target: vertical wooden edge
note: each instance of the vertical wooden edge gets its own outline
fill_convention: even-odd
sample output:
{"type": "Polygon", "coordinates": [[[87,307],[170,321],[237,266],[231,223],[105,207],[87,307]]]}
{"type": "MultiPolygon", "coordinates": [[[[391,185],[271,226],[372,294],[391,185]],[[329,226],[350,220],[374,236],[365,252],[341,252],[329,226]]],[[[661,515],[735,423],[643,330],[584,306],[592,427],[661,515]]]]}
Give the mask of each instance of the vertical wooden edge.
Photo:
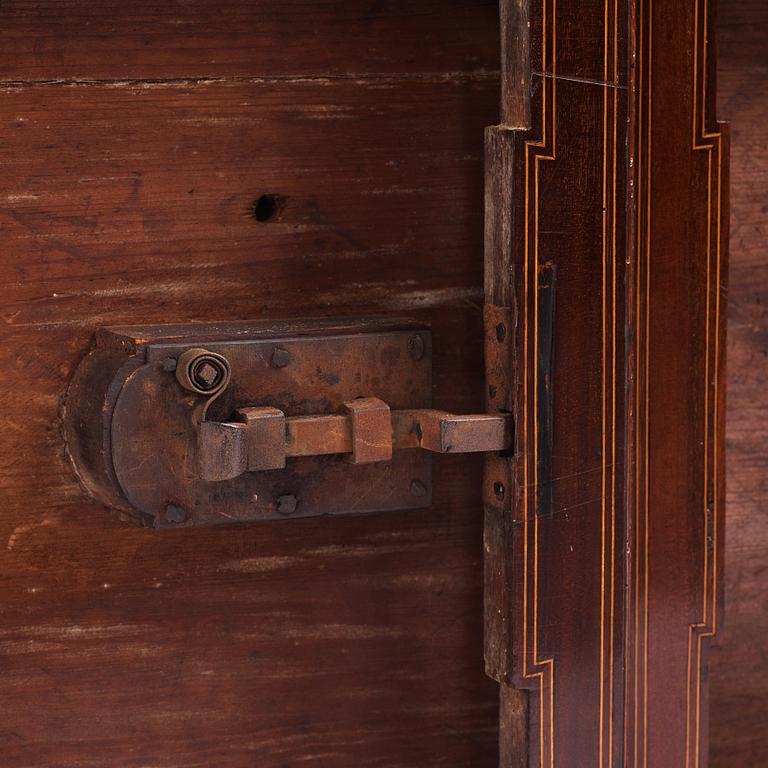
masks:
{"type": "MultiPolygon", "coordinates": [[[[726,346],[727,338],[727,312],[723,311],[721,315],[719,328],[717,329],[719,353],[716,372],[718,400],[716,404],[718,411],[718,419],[715,425],[717,450],[720,460],[715,469],[717,481],[718,495],[716,502],[720,509],[726,509],[726,436],[727,372],[726,346]]],[[[727,307],[728,301],[729,248],[730,236],[730,148],[731,144],[730,125],[725,122],[718,122],[717,127],[721,135],[722,169],[722,195],[720,211],[721,225],[720,235],[721,263],[718,289],[720,293],[719,299],[723,307],[727,307]]],[[[725,588],[724,571],[722,567],[717,574],[718,604],[716,608],[721,618],[720,625],[727,616],[725,610],[725,588]]],[[[725,515],[719,515],[716,533],[719,551],[716,556],[723,562],[725,554],[725,515]]]]}
{"type": "MultiPolygon", "coordinates": [[[[505,768],[521,768],[528,765],[528,692],[511,686],[513,673],[512,654],[515,604],[514,555],[514,507],[517,502],[516,464],[514,454],[488,454],[485,464],[483,495],[485,512],[484,533],[484,610],[485,620],[484,643],[486,674],[500,684],[499,764],[505,768]]],[[[485,305],[484,309],[486,392],[486,410],[490,413],[516,413],[515,350],[514,344],[517,334],[512,264],[514,220],[513,196],[515,187],[514,150],[516,131],[504,125],[486,128],[485,141],[485,305]]],[[[522,23],[504,17],[504,8],[528,8],[526,0],[522,3],[502,2],[502,29],[524,26],[527,44],[527,20],[522,23]]],[[[516,109],[529,108],[527,98],[523,108],[518,101],[516,109]]],[[[525,66],[530,70],[526,53],[525,66]]],[[[508,106],[506,94],[502,102],[508,106]]],[[[505,62],[510,58],[505,50],[505,62]]]]}
{"type": "MultiPolygon", "coordinates": [[[[716,347],[718,351],[715,374],[715,385],[716,399],[714,405],[717,419],[714,425],[717,462],[714,468],[716,490],[715,507],[725,512],[716,516],[714,535],[714,561],[725,564],[726,508],[726,447],[725,430],[727,393],[726,389],[727,363],[726,357],[727,325],[727,310],[720,313],[720,323],[716,330],[716,347]]],[[[720,305],[727,308],[728,292],[730,186],[730,126],[726,123],[715,121],[716,132],[721,136],[719,150],[722,155],[722,195],[718,214],[720,218],[720,272],[717,288],[720,305]]],[[[712,643],[716,642],[727,618],[724,567],[719,567],[714,576],[714,587],[717,597],[714,608],[717,618],[712,627],[712,634],[703,645],[702,667],[703,671],[705,704],[701,712],[701,742],[699,746],[704,759],[702,768],[708,765],[711,747],[710,736],[710,690],[709,686],[712,643]]]]}
{"type": "MultiPolygon", "coordinates": [[[[505,685],[510,673],[507,661],[510,642],[509,632],[510,622],[510,602],[507,598],[510,580],[508,536],[504,521],[504,511],[496,507],[486,505],[484,519],[484,650],[486,674],[500,684],[505,685]]],[[[489,462],[486,466],[486,474],[491,485],[495,482],[491,478],[505,475],[498,472],[499,467],[494,467],[489,462]]]]}
{"type": "MultiPolygon", "coordinates": [[[[619,62],[624,60],[628,77],[629,118],[626,125],[625,180],[620,177],[618,192],[614,189],[613,207],[605,208],[606,192],[602,193],[604,215],[615,218],[621,200],[626,221],[626,253],[622,263],[626,265],[625,274],[617,267],[625,307],[621,308],[621,296],[617,299],[620,315],[624,312],[623,344],[613,348],[614,362],[610,365],[605,364],[607,347],[603,347],[603,388],[607,375],[612,383],[625,376],[626,402],[620,394],[616,400],[618,412],[615,418],[622,419],[626,427],[625,444],[616,446],[626,457],[627,486],[622,501],[616,508],[618,515],[626,515],[623,524],[618,517],[617,529],[624,538],[624,553],[611,546],[611,562],[617,557],[617,570],[624,569],[627,583],[615,582],[617,593],[624,592],[618,603],[601,603],[601,617],[609,616],[612,623],[615,607],[619,629],[599,636],[601,665],[606,657],[605,674],[601,666],[600,710],[594,717],[600,732],[598,739],[590,743],[588,734],[575,732],[572,728],[574,717],[559,717],[554,721],[554,711],[561,712],[563,690],[573,691],[571,700],[582,703],[581,678],[568,679],[568,668],[560,663],[558,685],[555,689],[554,656],[538,662],[535,649],[537,625],[536,608],[533,614],[533,645],[526,645],[525,622],[528,615],[517,601],[519,592],[525,596],[538,594],[535,580],[530,592],[519,584],[521,565],[527,569],[527,555],[516,547],[521,531],[514,525],[535,519],[536,508],[522,510],[515,496],[517,488],[531,482],[529,478],[520,476],[514,457],[494,456],[487,459],[484,493],[485,504],[486,588],[486,666],[488,674],[501,683],[500,750],[501,766],[509,768],[541,762],[541,765],[555,763],[555,744],[559,744],[557,754],[566,764],[588,758],[574,754],[574,746],[585,755],[594,753],[601,765],[616,764],[620,761],[639,766],[665,751],[674,740],[674,749],[680,749],[680,725],[658,703],[648,711],[648,690],[657,691],[648,681],[649,657],[655,664],[666,663],[676,672],[676,656],[671,652],[660,662],[659,646],[663,641],[673,645],[672,624],[655,629],[660,614],[654,610],[658,596],[649,591],[648,568],[653,569],[653,548],[644,543],[656,519],[641,518],[633,519],[632,511],[641,504],[640,496],[636,499],[632,476],[642,492],[648,481],[654,487],[654,477],[649,481],[644,473],[652,471],[644,464],[635,472],[638,461],[648,461],[638,454],[640,443],[648,445],[648,398],[640,403],[634,385],[638,378],[648,388],[648,369],[657,358],[651,358],[644,336],[664,327],[651,315],[639,283],[653,254],[654,239],[667,223],[651,216],[651,208],[656,205],[656,197],[663,199],[665,186],[658,186],[658,177],[653,179],[652,150],[666,141],[665,149],[669,150],[667,133],[659,130],[675,123],[660,107],[653,111],[653,106],[667,104],[662,97],[665,92],[659,74],[671,69],[669,52],[673,43],[658,36],[654,44],[653,33],[663,13],[664,3],[645,4],[629,0],[625,7],[629,50],[625,59],[620,56],[620,37],[617,31],[614,46],[613,76],[619,81],[619,62]],[[626,668],[620,682],[613,684],[613,640],[623,647],[627,661],[635,659],[635,669],[626,668]],[[621,611],[634,600],[635,611],[642,608],[646,613],[622,617],[621,611]],[[621,700],[627,695],[633,696],[635,707],[629,714],[623,710],[621,700]],[[530,745],[520,729],[530,728],[532,734],[538,730],[542,738],[532,737],[530,745]],[[500,482],[506,492],[501,499],[493,490],[500,482]],[[530,714],[528,710],[528,681],[524,678],[530,678],[530,714]],[[602,647],[610,647],[609,656],[604,656],[602,647]],[[514,667],[522,660],[522,672],[514,667]],[[510,685],[514,681],[519,685],[519,690],[510,685]],[[525,674],[526,664],[531,671],[525,674]]],[[[531,20],[529,0],[501,0],[502,41],[502,92],[501,125],[486,129],[485,148],[486,169],[485,194],[486,217],[485,235],[486,365],[489,389],[497,390],[487,399],[489,410],[499,406],[502,399],[512,408],[519,430],[514,446],[523,467],[526,448],[520,441],[527,433],[526,413],[520,412],[511,383],[498,371],[506,363],[509,377],[513,381],[527,375],[517,364],[533,365],[527,346],[521,344],[516,356],[514,345],[517,333],[515,313],[520,312],[520,328],[532,327],[540,342],[546,339],[547,304],[541,301],[538,291],[547,287],[547,279],[554,285],[554,276],[543,272],[545,284],[532,281],[533,304],[527,293],[516,299],[515,293],[525,282],[522,277],[516,287],[514,271],[516,262],[521,275],[529,263],[534,263],[529,273],[536,276],[548,262],[538,255],[538,239],[531,258],[527,250],[521,259],[514,256],[520,252],[520,230],[533,220],[534,236],[538,237],[539,215],[545,215],[539,195],[540,166],[537,159],[562,163],[566,172],[568,155],[556,152],[557,77],[544,82],[541,99],[542,111],[541,134],[525,144],[526,137],[518,133],[530,124],[531,95],[530,24],[533,20],[535,30],[539,21],[538,5],[531,20]],[[498,352],[493,333],[500,312],[507,312],[509,359],[495,359],[498,352]],[[527,179],[529,153],[534,159],[531,174],[533,180],[530,207],[528,201],[529,183],[527,179]],[[532,314],[527,314],[527,306],[533,306],[532,314]]],[[[729,133],[727,125],[716,122],[714,48],[706,31],[714,29],[714,2],[696,6],[695,34],[700,36],[695,52],[694,121],[695,131],[702,130],[701,137],[694,139],[694,149],[720,153],[722,176],[717,182],[717,188],[722,190],[718,209],[710,175],[709,199],[713,204],[707,213],[717,211],[719,239],[717,285],[707,282],[708,302],[717,290],[720,312],[718,325],[707,324],[707,337],[716,347],[707,352],[706,364],[708,368],[707,387],[715,386],[714,407],[716,411],[716,423],[709,422],[707,433],[710,437],[709,447],[705,452],[708,458],[713,444],[710,430],[714,428],[714,467],[716,490],[715,507],[722,511],[725,501],[724,423],[725,405],[725,312],[721,310],[727,303],[726,281],[728,258],[728,177],[729,133]]],[[[706,764],[708,715],[706,700],[707,658],[710,639],[717,631],[717,618],[708,626],[708,613],[706,609],[703,619],[688,629],[697,640],[691,647],[699,654],[697,672],[691,655],[688,662],[689,690],[694,691],[692,680],[696,679],[696,698],[688,697],[690,725],[684,746],[702,768],[706,764]]],[[[556,47],[555,30],[559,21],[561,41],[568,32],[580,29],[581,20],[567,12],[557,15],[556,4],[544,4],[542,11],[542,71],[556,73],[556,47]]],[[[717,514],[713,541],[707,538],[702,546],[713,545],[716,557],[705,560],[705,569],[715,567],[717,614],[723,614],[723,589],[724,515],[717,514]]],[[[603,107],[602,119],[605,126],[610,125],[610,114],[616,122],[618,98],[609,99],[606,92],[601,100],[603,107]]],[[[605,3],[604,29],[609,31],[612,18],[618,31],[619,11],[605,3]]],[[[552,179],[553,172],[550,168],[546,187],[542,186],[542,199],[550,199],[560,191],[552,179]]],[[[537,411],[530,429],[544,445],[548,436],[539,432],[542,425],[537,411]]],[[[686,171],[685,161],[681,160],[681,170],[675,165],[669,169],[671,190],[678,179],[673,174],[686,171]]],[[[525,543],[531,548],[535,574],[539,545],[534,533],[531,545],[526,538],[525,543]]],[[[614,140],[612,177],[616,185],[619,146],[614,140]]],[[[539,618],[545,614],[552,626],[551,606],[539,600],[539,618]]],[[[607,82],[610,72],[609,37],[606,30],[605,69],[607,82]]],[[[618,249],[615,238],[612,247],[604,229],[602,238],[614,251],[605,250],[604,260],[618,249]]],[[[603,505],[610,504],[612,527],[614,521],[612,486],[610,502],[606,502],[606,491],[602,491],[603,505]]],[[[538,369],[538,381],[548,381],[548,370],[538,369]]],[[[534,362],[542,355],[542,349],[532,344],[534,362]]],[[[610,154],[603,154],[604,169],[610,169],[610,154]]],[[[712,390],[707,390],[707,407],[712,408],[712,390]]],[[[681,7],[680,17],[688,17],[690,9],[681,7]]],[[[660,374],[651,367],[653,385],[660,374]]],[[[696,266],[696,253],[685,251],[696,266]]],[[[562,94],[569,94],[567,87],[560,85],[562,111],[562,94]]],[[[652,284],[646,274],[645,288],[649,291],[652,284]]],[[[676,54],[689,55],[686,50],[675,48],[676,54]]],[[[538,465],[534,464],[533,479],[538,478],[538,465]]],[[[670,229],[676,233],[680,222],[674,222],[670,229]]],[[[705,582],[705,594],[712,594],[709,584],[705,582]]],[[[603,277],[613,274],[604,266],[603,277]]],[[[681,589],[678,600],[688,599],[681,589]]],[[[552,246],[544,241],[542,253],[552,246]]],[[[616,670],[620,669],[621,661],[617,654],[616,670]]],[[[653,157],[666,156],[657,150],[653,157]]],[[[620,481],[615,488],[622,494],[620,481]]],[[[607,519],[604,505],[602,521],[607,519]]],[[[603,404],[603,422],[607,412],[603,404]]],[[[538,392],[531,383],[530,391],[538,392]]],[[[654,410],[654,423],[659,419],[654,410]]],[[[584,700],[587,711],[591,704],[584,700]]],[[[607,582],[601,577],[604,590],[607,582]]],[[[713,535],[710,527],[706,536],[713,535]]],[[[609,144],[606,132],[605,147],[609,144]]],[[[573,202],[574,209],[581,203],[573,202]]]]}
{"type": "MultiPolygon", "coordinates": [[[[530,35],[530,0],[500,0],[502,77],[500,125],[485,128],[485,307],[484,311],[486,388],[486,407],[488,412],[516,413],[515,360],[514,342],[517,337],[512,260],[515,210],[512,203],[515,190],[514,151],[517,132],[530,124],[531,92],[530,35]]],[[[506,768],[522,768],[528,765],[528,692],[511,686],[515,596],[514,590],[513,529],[517,489],[515,456],[492,454],[486,458],[483,493],[485,514],[484,531],[484,607],[485,621],[484,644],[486,674],[500,684],[499,753],[500,765],[506,768]]]]}
{"type": "Polygon", "coordinates": [[[508,128],[524,129],[530,127],[531,97],[530,33],[530,0],[500,0],[501,38],[501,60],[502,64],[501,85],[501,124],[508,128]]]}
{"type": "Polygon", "coordinates": [[[528,692],[503,683],[500,686],[500,728],[499,749],[500,765],[506,768],[528,768],[528,692]]]}
{"type": "MultiPolygon", "coordinates": [[[[708,132],[716,133],[720,131],[721,125],[717,118],[717,84],[718,80],[717,71],[717,44],[715,32],[717,28],[718,7],[720,0],[709,0],[706,7],[707,15],[707,55],[705,63],[705,98],[706,110],[705,121],[708,132]]],[[[723,151],[727,149],[724,142],[723,151]]]]}
{"type": "Polygon", "coordinates": [[[512,300],[511,243],[514,213],[512,203],[514,179],[513,168],[513,154],[515,132],[499,125],[486,128],[485,136],[485,204],[484,245],[485,303],[491,305],[512,307],[512,300]]]}
{"type": "MultiPolygon", "coordinates": [[[[485,517],[484,540],[484,571],[485,655],[486,673],[499,683],[508,683],[511,675],[510,663],[511,633],[513,625],[512,505],[514,501],[514,464],[510,457],[496,453],[486,456],[483,490],[485,517]]],[[[509,308],[486,304],[484,311],[486,384],[486,410],[490,413],[514,413],[513,366],[510,341],[514,335],[513,314],[509,308]]]]}

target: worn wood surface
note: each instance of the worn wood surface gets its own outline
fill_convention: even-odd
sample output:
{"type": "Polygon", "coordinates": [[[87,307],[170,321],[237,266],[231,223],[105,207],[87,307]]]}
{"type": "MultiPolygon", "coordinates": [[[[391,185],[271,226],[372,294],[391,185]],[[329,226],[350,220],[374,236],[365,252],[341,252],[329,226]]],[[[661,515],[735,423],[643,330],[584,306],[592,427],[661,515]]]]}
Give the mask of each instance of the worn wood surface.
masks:
{"type": "Polygon", "coordinates": [[[712,768],[763,768],[768,762],[768,675],[768,509],[765,504],[768,493],[768,244],[768,60],[768,6],[761,0],[719,0],[718,51],[718,81],[720,114],[732,122],[731,227],[731,255],[728,326],[727,459],[726,619],[713,655],[712,676],[712,768]]]}
{"type": "Polygon", "coordinates": [[[497,10],[494,3],[416,1],[411,3],[131,3],[19,2],[0,5],[0,245],[0,395],[3,413],[0,472],[2,711],[0,762],[9,768],[145,767],[408,766],[492,765],[496,762],[497,692],[482,666],[481,460],[444,457],[435,466],[435,502],[431,510],[340,520],[306,520],[232,528],[161,532],[134,529],[84,495],[65,458],[58,416],[67,381],[101,325],[404,312],[434,324],[435,406],[462,413],[482,407],[482,130],[497,119],[497,10]],[[282,197],[272,221],[254,220],[253,201],[266,192],[282,197]]]}

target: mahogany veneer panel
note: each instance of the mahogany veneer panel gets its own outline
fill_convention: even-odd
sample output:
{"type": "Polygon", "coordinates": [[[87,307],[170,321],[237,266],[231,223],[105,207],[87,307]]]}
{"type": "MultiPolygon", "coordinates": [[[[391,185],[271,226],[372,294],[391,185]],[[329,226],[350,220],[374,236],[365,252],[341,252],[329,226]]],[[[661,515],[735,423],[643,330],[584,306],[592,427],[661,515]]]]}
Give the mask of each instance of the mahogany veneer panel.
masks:
{"type": "Polygon", "coordinates": [[[527,690],[528,718],[502,718],[503,766],[706,766],[708,749],[708,650],[722,615],[724,506],[723,419],[724,290],[727,280],[728,131],[718,124],[711,80],[713,4],[661,0],[645,3],[584,2],[572,4],[543,0],[531,3],[531,65],[534,70],[530,117],[502,109],[508,121],[487,131],[487,300],[509,309],[509,345],[515,374],[512,409],[516,417],[515,443],[506,468],[492,458],[486,488],[489,591],[487,662],[512,710],[521,697],[508,687],[527,690]],[[579,63],[601,62],[600,77],[573,74],[570,60],[578,40],[585,47],[579,63]],[[527,728],[527,745],[520,743],[520,719],[527,728]]]}

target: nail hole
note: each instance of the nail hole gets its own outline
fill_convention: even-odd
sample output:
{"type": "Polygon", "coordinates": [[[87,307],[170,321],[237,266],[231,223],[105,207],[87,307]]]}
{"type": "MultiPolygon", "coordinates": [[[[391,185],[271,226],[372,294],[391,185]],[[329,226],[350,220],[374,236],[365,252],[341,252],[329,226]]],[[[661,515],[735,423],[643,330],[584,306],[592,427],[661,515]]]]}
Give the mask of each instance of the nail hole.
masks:
{"type": "Polygon", "coordinates": [[[491,399],[495,398],[497,394],[497,390],[496,386],[492,385],[489,385],[488,390],[489,396],[491,399]]]}
{"type": "Polygon", "coordinates": [[[505,339],[506,333],[506,329],[504,323],[499,323],[495,328],[497,340],[501,342],[505,339]]]}
{"type": "Polygon", "coordinates": [[[504,485],[500,482],[496,481],[493,486],[494,493],[497,499],[503,500],[505,493],[505,489],[504,485]]]}
{"type": "Polygon", "coordinates": [[[262,194],[255,202],[253,206],[253,215],[256,220],[260,222],[267,222],[274,219],[279,213],[285,199],[275,194],[262,194]]]}

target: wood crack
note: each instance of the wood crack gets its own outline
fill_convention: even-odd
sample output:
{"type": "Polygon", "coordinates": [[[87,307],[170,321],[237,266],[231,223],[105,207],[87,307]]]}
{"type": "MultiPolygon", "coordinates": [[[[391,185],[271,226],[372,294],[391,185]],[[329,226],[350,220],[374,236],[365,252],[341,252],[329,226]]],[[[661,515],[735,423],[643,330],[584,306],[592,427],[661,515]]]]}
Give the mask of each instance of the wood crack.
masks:
{"type": "Polygon", "coordinates": [[[337,82],[397,82],[452,83],[490,81],[499,79],[500,74],[499,70],[480,69],[468,71],[404,73],[351,73],[320,75],[233,76],[211,77],[95,79],[76,78],[16,80],[0,81],[0,88],[10,89],[41,86],[88,87],[147,87],[187,86],[217,84],[244,84],[304,83],[331,84],[337,82]]]}
{"type": "Polygon", "coordinates": [[[552,73],[533,70],[532,74],[538,76],[559,81],[564,81],[588,84],[620,90],[627,90],[627,86],[613,82],[576,76],[554,75],[552,73]]]}

